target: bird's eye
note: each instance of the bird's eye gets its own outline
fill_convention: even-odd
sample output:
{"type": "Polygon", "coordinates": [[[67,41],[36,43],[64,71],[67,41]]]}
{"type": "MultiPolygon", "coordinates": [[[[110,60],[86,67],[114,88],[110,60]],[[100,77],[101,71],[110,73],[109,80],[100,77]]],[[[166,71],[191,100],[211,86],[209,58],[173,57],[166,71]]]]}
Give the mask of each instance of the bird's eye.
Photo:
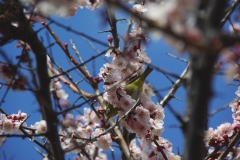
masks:
{"type": "Polygon", "coordinates": [[[110,108],[107,108],[107,112],[106,110],[107,114],[110,113],[110,108]]]}

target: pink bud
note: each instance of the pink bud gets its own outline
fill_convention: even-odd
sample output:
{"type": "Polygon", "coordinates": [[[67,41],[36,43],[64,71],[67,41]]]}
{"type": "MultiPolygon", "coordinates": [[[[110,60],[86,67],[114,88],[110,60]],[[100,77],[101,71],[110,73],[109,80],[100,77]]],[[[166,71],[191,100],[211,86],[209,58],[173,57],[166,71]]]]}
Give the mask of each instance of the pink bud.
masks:
{"type": "Polygon", "coordinates": [[[48,24],[44,21],[40,23],[44,26],[45,26],[48,24]]]}
{"type": "Polygon", "coordinates": [[[68,44],[66,42],[64,45],[66,49],[68,48],[68,44]]]}
{"type": "Polygon", "coordinates": [[[110,35],[109,36],[108,34],[107,39],[111,44],[113,41],[113,37],[110,35]]]}
{"type": "Polygon", "coordinates": [[[103,79],[99,77],[98,82],[99,82],[103,81],[103,79]]]}

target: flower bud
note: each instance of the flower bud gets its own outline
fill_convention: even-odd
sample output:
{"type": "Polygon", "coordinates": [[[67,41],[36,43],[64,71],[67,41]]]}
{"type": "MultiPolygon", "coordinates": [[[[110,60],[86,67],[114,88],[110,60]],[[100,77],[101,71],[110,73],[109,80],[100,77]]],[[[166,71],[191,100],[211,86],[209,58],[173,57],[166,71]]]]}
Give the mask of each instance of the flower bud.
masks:
{"type": "Polygon", "coordinates": [[[111,44],[113,41],[113,37],[110,35],[109,36],[108,34],[107,39],[111,44]]]}

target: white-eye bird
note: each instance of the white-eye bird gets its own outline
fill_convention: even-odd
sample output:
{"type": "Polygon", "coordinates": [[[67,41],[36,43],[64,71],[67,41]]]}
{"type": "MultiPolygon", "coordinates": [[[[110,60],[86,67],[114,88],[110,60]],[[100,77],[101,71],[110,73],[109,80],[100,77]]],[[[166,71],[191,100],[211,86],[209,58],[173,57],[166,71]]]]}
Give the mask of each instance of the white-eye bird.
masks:
{"type": "MultiPolygon", "coordinates": [[[[128,95],[129,95],[134,99],[136,100],[141,97],[143,85],[144,85],[145,80],[150,73],[152,72],[153,68],[152,68],[148,66],[144,72],[139,76],[128,83],[124,88],[124,89],[128,95]]],[[[109,102],[106,102],[106,109],[105,113],[108,119],[118,114],[118,111],[122,110],[118,108],[114,108],[109,102]]]]}

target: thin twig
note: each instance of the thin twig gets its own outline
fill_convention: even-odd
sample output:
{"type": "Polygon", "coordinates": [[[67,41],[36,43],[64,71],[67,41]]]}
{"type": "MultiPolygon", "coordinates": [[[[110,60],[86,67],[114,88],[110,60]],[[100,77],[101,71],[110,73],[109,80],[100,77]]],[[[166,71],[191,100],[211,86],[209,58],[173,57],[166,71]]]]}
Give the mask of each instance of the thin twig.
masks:
{"type": "Polygon", "coordinates": [[[169,56],[175,58],[183,62],[188,63],[188,61],[182,58],[176,56],[169,53],[165,53],[169,56]]]}
{"type": "Polygon", "coordinates": [[[234,1],[234,2],[231,7],[231,8],[223,19],[220,24],[220,27],[224,27],[223,26],[226,22],[229,18],[230,20],[230,17],[233,12],[240,2],[240,0],[238,0],[234,1]]]}
{"type": "Polygon", "coordinates": [[[103,42],[100,40],[98,40],[90,36],[80,32],[71,28],[71,27],[63,25],[63,24],[56,21],[51,18],[48,18],[49,22],[50,20],[49,24],[52,23],[56,24],[57,26],[63,28],[68,31],[74,33],[74,34],[82,36],[92,41],[93,42],[95,42],[101,45],[106,47],[107,45],[108,47],[108,44],[103,42]]]}
{"type": "Polygon", "coordinates": [[[89,77],[91,77],[88,71],[84,69],[80,66],[79,65],[72,56],[68,50],[66,45],[63,45],[59,38],[58,37],[53,31],[49,25],[45,22],[43,22],[43,24],[55,40],[56,42],[64,52],[72,63],[76,66],[79,66],[77,67],[82,74],[91,82],[89,83],[93,83],[94,82],[90,80],[93,80],[89,77]]]}
{"type": "Polygon", "coordinates": [[[174,95],[177,90],[183,83],[184,79],[186,79],[187,73],[188,73],[189,63],[188,65],[182,73],[180,77],[173,85],[171,89],[168,93],[160,103],[160,105],[164,107],[173,97],[172,95],[174,95]]]}
{"type": "Polygon", "coordinates": [[[212,116],[221,111],[224,110],[229,107],[229,103],[227,104],[226,104],[223,106],[219,108],[212,110],[209,114],[208,112],[208,116],[212,116]]]}
{"type": "Polygon", "coordinates": [[[83,63],[76,65],[78,66],[73,67],[70,69],[66,70],[66,71],[51,77],[51,79],[57,78],[58,76],[63,75],[70,72],[71,71],[72,71],[79,67],[83,66],[83,65],[88,63],[92,61],[94,59],[102,55],[107,51],[111,48],[109,48],[105,50],[99,54],[95,56],[94,56],[91,58],[87,60],[83,63]]]}
{"type": "MultiPolygon", "coordinates": [[[[102,53],[93,45],[93,43],[83,36],[79,35],[93,50],[94,50],[97,54],[98,55],[102,53]]],[[[101,55],[102,58],[107,62],[108,62],[107,58],[104,57],[106,56],[101,55]]]]}
{"type": "MultiPolygon", "coordinates": [[[[84,62],[81,57],[79,52],[74,43],[72,39],[70,39],[71,45],[72,43],[72,48],[75,52],[77,56],[81,63],[85,63],[84,62]]],[[[83,67],[86,69],[84,70],[88,70],[86,66],[87,65],[83,65],[83,67]]]]}
{"type": "Polygon", "coordinates": [[[109,7],[113,7],[114,6],[109,6],[109,3],[106,3],[107,9],[106,8],[106,13],[107,19],[111,28],[110,33],[111,31],[114,41],[114,48],[117,49],[119,48],[119,41],[117,29],[117,21],[115,15],[115,10],[114,10],[109,7]]]}
{"type": "MultiPolygon", "coordinates": [[[[87,100],[87,98],[91,98],[94,96],[90,94],[89,94],[84,91],[79,89],[78,85],[74,82],[72,78],[68,73],[69,72],[65,72],[67,74],[65,74],[70,81],[72,83],[68,83],[69,86],[72,85],[74,86],[74,90],[75,89],[77,89],[77,93],[79,93],[85,101],[87,101],[88,104],[92,109],[98,117],[100,120],[100,116],[99,114],[96,110],[87,100]]],[[[60,71],[64,72],[63,69],[49,56],[51,55],[48,55],[51,60],[60,70],[60,71]]],[[[71,88],[73,88],[73,87],[69,87],[71,88]]],[[[66,81],[65,82],[66,84],[66,81]]]]}
{"type": "MultiPolygon", "coordinates": [[[[56,69],[48,62],[48,67],[54,74],[59,75],[58,78],[60,80],[65,84],[66,84],[66,86],[70,88],[73,92],[78,93],[80,94],[77,88],[70,82],[64,77],[61,75],[60,75],[61,73],[56,69]]],[[[82,90],[81,89],[81,93],[85,95],[86,97],[91,98],[93,97],[93,95],[82,90]]]]}
{"type": "Polygon", "coordinates": [[[43,157],[45,157],[45,155],[36,147],[33,148],[43,157]]]}

